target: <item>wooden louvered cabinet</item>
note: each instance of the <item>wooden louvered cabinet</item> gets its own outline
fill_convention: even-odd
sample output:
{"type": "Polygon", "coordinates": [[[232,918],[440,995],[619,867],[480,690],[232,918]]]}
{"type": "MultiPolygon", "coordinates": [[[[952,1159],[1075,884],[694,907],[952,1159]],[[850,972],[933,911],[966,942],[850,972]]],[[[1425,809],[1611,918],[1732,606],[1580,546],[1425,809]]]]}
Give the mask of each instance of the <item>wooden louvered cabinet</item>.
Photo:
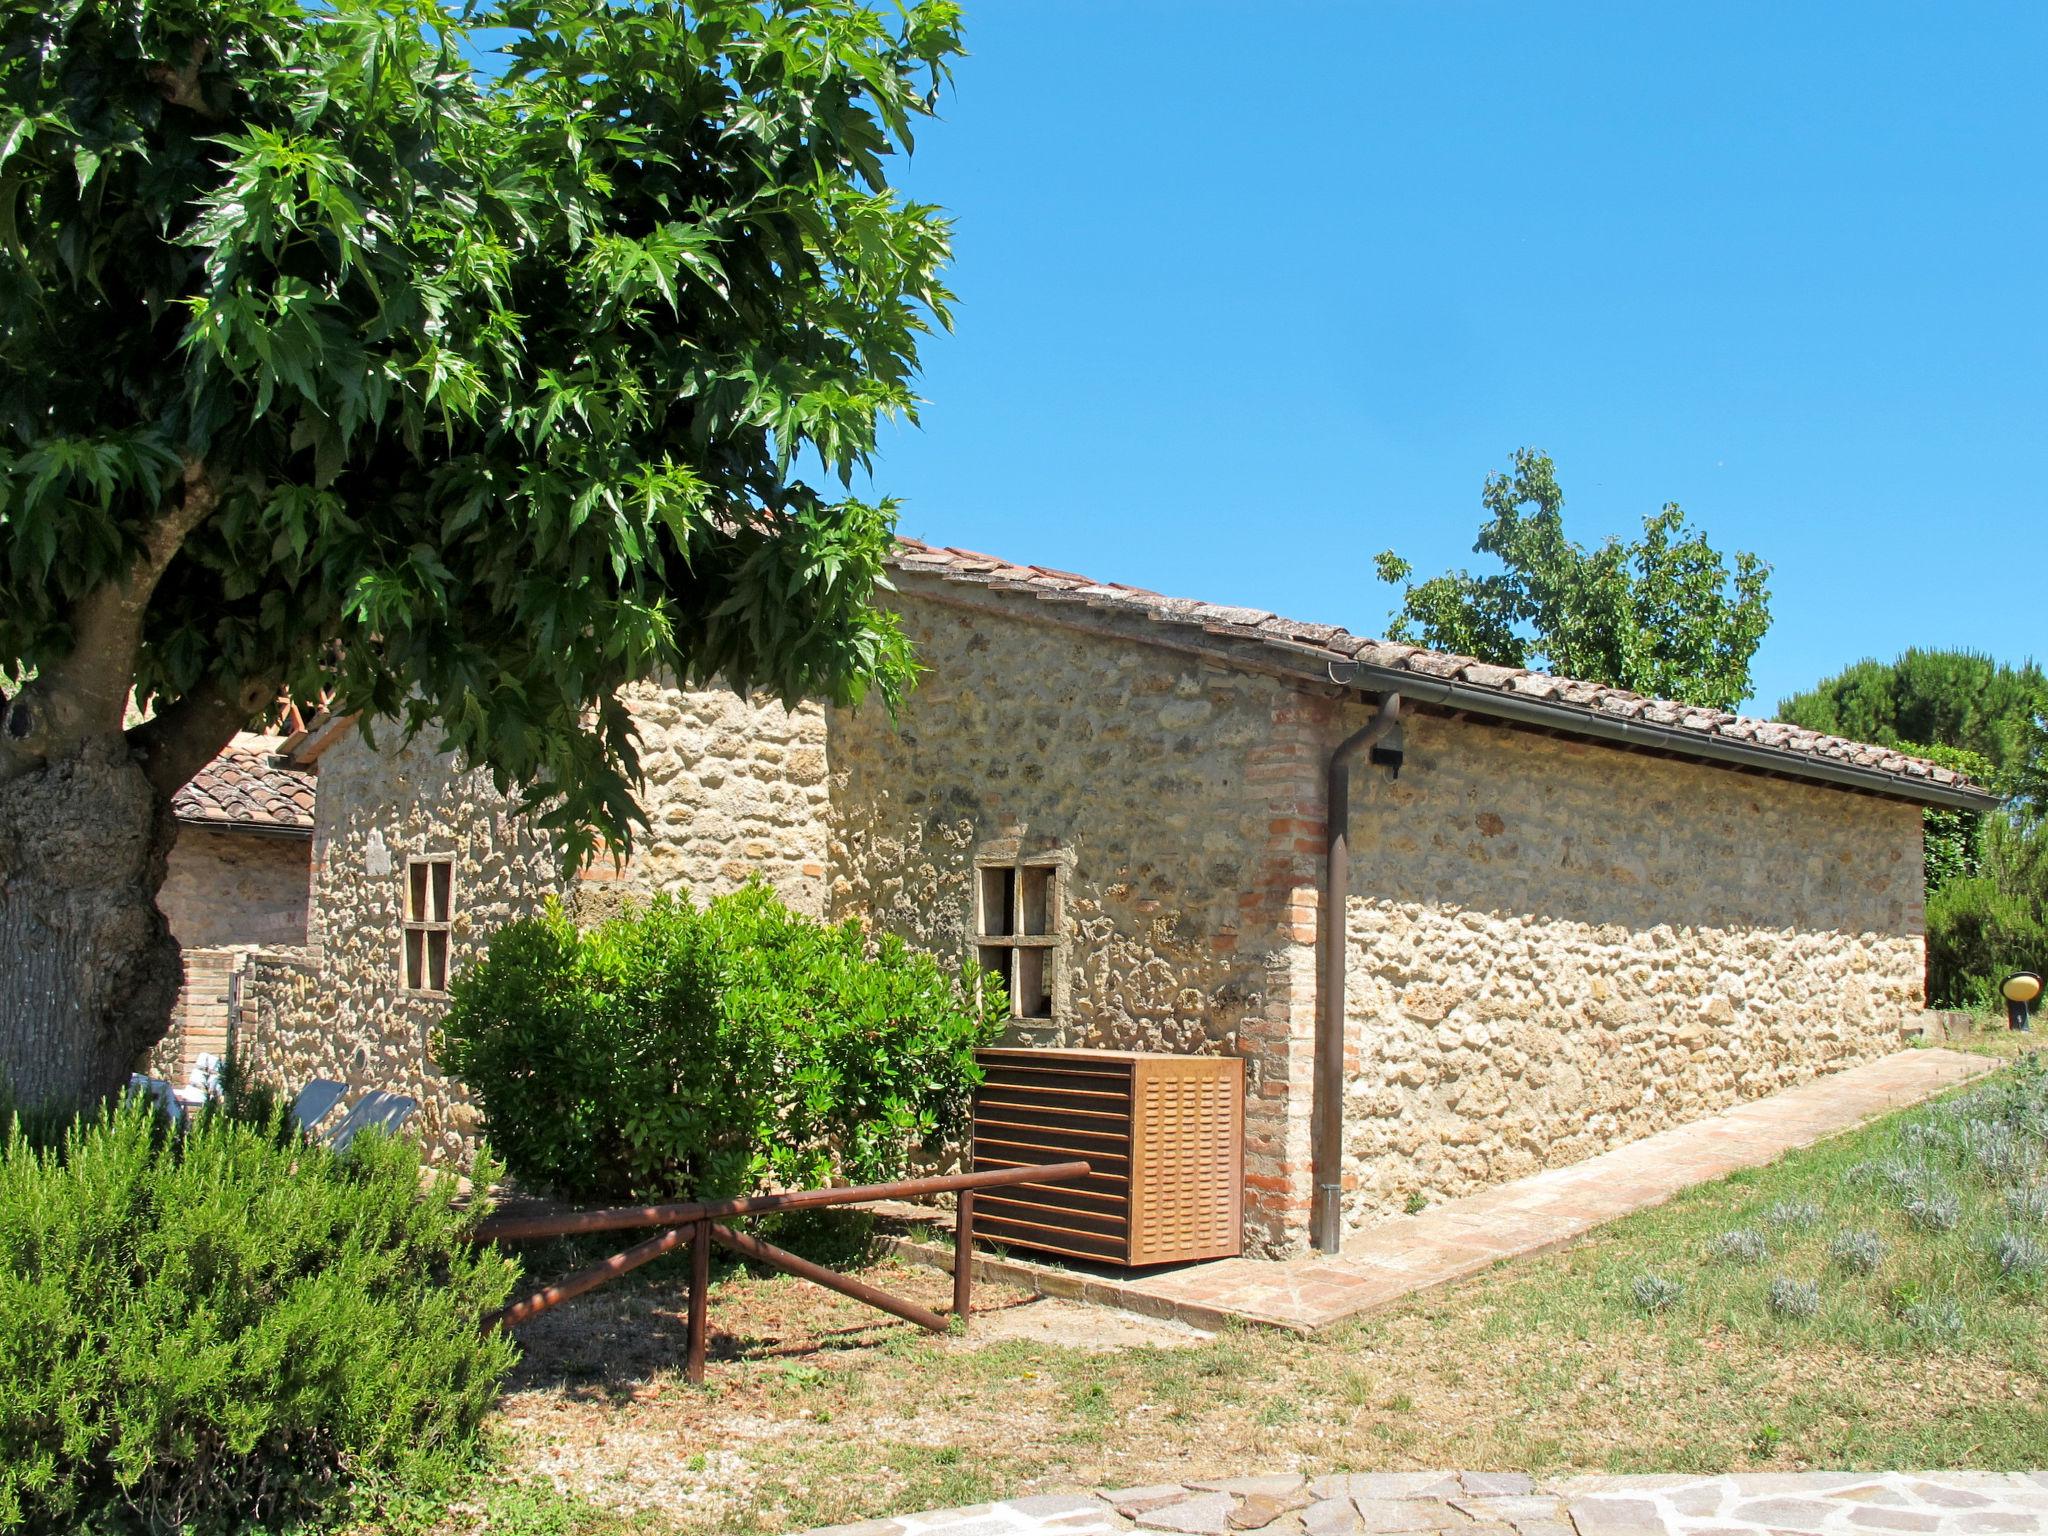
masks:
{"type": "Polygon", "coordinates": [[[1077,1182],[1006,1187],[975,1196],[975,1231],[987,1241],[1131,1268],[1232,1256],[1242,1251],[1243,1065],[1235,1058],[1066,1049],[994,1048],[977,1053],[985,1074],[974,1109],[974,1167],[978,1170],[1087,1159],[1092,1173],[1077,1182]]]}

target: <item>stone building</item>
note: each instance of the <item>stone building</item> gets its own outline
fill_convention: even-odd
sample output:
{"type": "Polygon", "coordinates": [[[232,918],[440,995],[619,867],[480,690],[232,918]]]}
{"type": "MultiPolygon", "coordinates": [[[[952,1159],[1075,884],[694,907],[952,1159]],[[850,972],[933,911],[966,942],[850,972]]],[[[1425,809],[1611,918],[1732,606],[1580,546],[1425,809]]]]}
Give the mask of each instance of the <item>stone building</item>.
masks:
{"type": "Polygon", "coordinates": [[[1400,1211],[1591,1154],[1700,1114],[1894,1049],[1923,1000],[1921,808],[1992,803],[1950,772],[1882,748],[1289,621],[906,541],[896,558],[894,602],[928,672],[900,714],[802,708],[653,686],[635,689],[653,833],[631,861],[564,882],[547,841],[488,786],[420,745],[375,752],[341,719],[289,742],[291,759],[319,775],[306,943],[257,954],[243,988],[237,1043],[261,1068],[294,1084],[315,1073],[417,1093],[436,1149],[457,1154],[469,1122],[460,1087],[432,1071],[429,1039],[446,983],[498,924],[562,893],[582,912],[678,885],[707,896],[759,872],[806,911],[861,921],[1006,975],[1020,1041],[1235,1054],[1247,1068],[1246,1237],[1255,1251],[1285,1252],[1400,1211]],[[1341,828],[1328,825],[1333,752],[1371,721],[1376,742],[1337,776],[1350,801],[1341,828]],[[1344,832],[1349,885],[1332,904],[1331,833],[1344,832]]]}
{"type": "Polygon", "coordinates": [[[230,1044],[230,1024],[249,957],[260,947],[304,945],[306,932],[309,860],[314,820],[314,775],[280,756],[281,738],[243,734],[173,797],[178,833],[158,903],[183,951],[184,981],[175,1007],[173,1032],[150,1057],[149,1070],[182,1084],[201,1054],[225,1056],[230,1044]]]}

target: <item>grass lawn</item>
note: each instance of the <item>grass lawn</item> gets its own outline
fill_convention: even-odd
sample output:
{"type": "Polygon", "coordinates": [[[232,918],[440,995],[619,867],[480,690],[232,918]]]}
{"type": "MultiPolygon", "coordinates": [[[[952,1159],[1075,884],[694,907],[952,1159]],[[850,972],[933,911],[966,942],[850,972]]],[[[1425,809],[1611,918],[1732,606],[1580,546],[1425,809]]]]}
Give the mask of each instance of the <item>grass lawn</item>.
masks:
{"type": "MultiPolygon", "coordinates": [[[[1252,1331],[1094,1350],[1012,1335],[1024,1326],[1079,1344],[1117,1344],[1108,1315],[987,1286],[981,1338],[934,1338],[798,1282],[730,1271],[713,1291],[714,1360],[704,1389],[680,1382],[682,1265],[666,1261],[537,1322],[498,1426],[499,1470],[456,1504],[417,1516],[423,1530],[532,1533],[771,1532],[1027,1492],[1254,1472],[1476,1467],[1544,1472],[2048,1465],[2043,1269],[2048,1260],[2048,1090],[2036,1057],[1960,1094],[1691,1192],[1549,1255],[1508,1264],[1313,1340],[1252,1331]]],[[[947,1277],[890,1262],[867,1269],[876,1283],[942,1306],[947,1277]]]]}

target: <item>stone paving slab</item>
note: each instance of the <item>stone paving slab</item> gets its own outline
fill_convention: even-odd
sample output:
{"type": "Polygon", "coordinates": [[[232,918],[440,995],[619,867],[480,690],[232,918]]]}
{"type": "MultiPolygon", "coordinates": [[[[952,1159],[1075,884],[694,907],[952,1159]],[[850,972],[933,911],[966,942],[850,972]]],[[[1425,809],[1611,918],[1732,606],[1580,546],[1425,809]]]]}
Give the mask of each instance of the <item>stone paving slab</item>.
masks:
{"type": "MultiPolygon", "coordinates": [[[[1935,1048],[1910,1049],[1744,1103],[1567,1167],[1549,1170],[1369,1228],[1347,1242],[1340,1256],[1311,1255],[1284,1261],[1238,1258],[1137,1275],[1094,1273],[1009,1257],[976,1256],[976,1276],[1050,1294],[1212,1329],[1237,1321],[1309,1334],[1508,1259],[1560,1246],[1590,1229],[1662,1202],[1691,1186],[1757,1165],[1998,1069],[1993,1058],[1935,1048]]],[[[893,1246],[905,1256],[950,1268],[951,1248],[899,1238],[893,1246]]]]}
{"type": "Polygon", "coordinates": [[[1918,1473],[1820,1472],[1565,1478],[1541,1481],[1514,1472],[1448,1472],[1244,1477],[1032,1497],[822,1529],[806,1536],[1096,1536],[1135,1531],[1210,1536],[1262,1531],[1277,1536],[1891,1536],[2048,1536],[2048,1473],[1922,1472],[1918,1473]]]}

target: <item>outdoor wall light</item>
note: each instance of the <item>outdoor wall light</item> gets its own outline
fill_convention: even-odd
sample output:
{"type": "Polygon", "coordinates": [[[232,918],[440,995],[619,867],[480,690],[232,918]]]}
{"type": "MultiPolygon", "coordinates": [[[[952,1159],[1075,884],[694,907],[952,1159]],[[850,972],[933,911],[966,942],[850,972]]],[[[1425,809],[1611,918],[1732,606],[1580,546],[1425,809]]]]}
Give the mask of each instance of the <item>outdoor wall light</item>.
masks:
{"type": "Polygon", "coordinates": [[[1404,756],[1404,735],[1402,726],[1397,722],[1380,741],[1370,747],[1367,758],[1371,764],[1390,769],[1390,777],[1398,779],[1404,756]]]}
{"type": "Polygon", "coordinates": [[[2031,972],[2020,972],[2010,975],[2000,983],[2000,992],[2006,1002],[2009,1028],[2015,1030],[2029,1030],[2030,1005],[2040,998],[2044,985],[2042,976],[2031,972]]]}

